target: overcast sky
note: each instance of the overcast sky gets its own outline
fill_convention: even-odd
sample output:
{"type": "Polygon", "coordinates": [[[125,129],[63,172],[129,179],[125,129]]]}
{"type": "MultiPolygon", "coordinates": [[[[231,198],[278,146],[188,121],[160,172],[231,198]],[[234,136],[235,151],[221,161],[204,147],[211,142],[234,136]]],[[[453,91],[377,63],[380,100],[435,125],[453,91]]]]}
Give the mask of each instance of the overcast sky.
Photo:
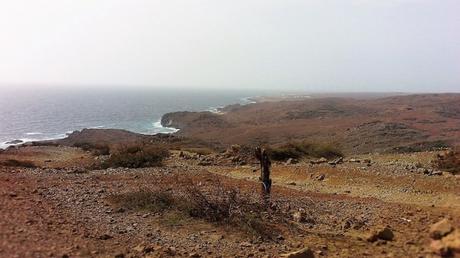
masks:
{"type": "Polygon", "coordinates": [[[313,91],[460,91],[460,0],[233,0],[0,0],[0,87],[61,87],[106,86],[129,87],[188,87],[297,89],[313,91]]]}

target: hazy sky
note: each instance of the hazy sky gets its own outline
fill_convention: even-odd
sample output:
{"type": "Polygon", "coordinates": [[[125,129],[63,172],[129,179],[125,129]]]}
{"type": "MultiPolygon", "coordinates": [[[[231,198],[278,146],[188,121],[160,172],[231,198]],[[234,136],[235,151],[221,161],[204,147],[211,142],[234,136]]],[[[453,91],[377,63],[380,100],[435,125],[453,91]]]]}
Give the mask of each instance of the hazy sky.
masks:
{"type": "Polygon", "coordinates": [[[0,0],[0,87],[41,87],[49,85],[61,87],[102,86],[193,87],[299,89],[314,91],[460,91],[460,0],[226,0],[0,0]]]}

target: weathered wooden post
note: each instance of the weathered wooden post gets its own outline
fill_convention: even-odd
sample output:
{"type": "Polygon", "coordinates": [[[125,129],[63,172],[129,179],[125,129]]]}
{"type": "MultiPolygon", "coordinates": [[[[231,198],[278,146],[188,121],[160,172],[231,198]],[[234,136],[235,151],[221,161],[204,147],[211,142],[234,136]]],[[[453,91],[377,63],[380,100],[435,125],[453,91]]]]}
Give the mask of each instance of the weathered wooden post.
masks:
{"type": "Polygon", "coordinates": [[[256,158],[259,160],[261,169],[261,175],[259,179],[262,183],[262,193],[264,197],[268,197],[270,194],[272,181],[270,178],[270,172],[271,162],[266,150],[259,147],[257,147],[255,153],[256,158]]]}

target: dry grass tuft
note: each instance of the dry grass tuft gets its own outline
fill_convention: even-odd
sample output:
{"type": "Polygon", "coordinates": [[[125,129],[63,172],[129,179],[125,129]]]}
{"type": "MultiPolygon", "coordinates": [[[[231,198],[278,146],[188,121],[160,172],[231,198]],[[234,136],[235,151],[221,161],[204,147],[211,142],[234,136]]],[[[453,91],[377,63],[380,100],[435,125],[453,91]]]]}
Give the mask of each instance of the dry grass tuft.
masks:
{"type": "Polygon", "coordinates": [[[110,196],[109,201],[117,207],[128,210],[158,212],[162,213],[165,218],[172,218],[165,220],[167,225],[180,224],[178,220],[195,219],[199,219],[225,227],[227,227],[232,230],[237,230],[252,236],[260,236],[266,238],[274,238],[279,232],[271,226],[269,220],[264,218],[269,212],[268,207],[261,203],[260,200],[249,195],[243,194],[235,187],[226,186],[217,180],[206,186],[200,185],[200,183],[193,181],[189,178],[175,180],[174,191],[170,188],[166,189],[161,187],[149,190],[144,189],[134,192],[110,196]]]}

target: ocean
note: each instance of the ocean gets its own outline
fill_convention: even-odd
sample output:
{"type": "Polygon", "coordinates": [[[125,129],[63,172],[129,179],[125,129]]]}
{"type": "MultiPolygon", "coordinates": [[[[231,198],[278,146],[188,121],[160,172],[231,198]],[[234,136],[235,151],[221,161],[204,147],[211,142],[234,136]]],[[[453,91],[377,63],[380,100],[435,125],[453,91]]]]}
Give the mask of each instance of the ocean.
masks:
{"type": "Polygon", "coordinates": [[[217,108],[236,103],[247,104],[251,102],[250,97],[265,94],[260,92],[253,91],[209,90],[54,90],[48,89],[46,90],[22,90],[18,91],[12,90],[0,92],[0,148],[8,147],[10,141],[19,140],[24,142],[63,138],[69,133],[86,128],[109,128],[124,129],[134,132],[145,134],[168,133],[175,132],[177,129],[161,127],[160,120],[163,114],[176,111],[215,111],[217,108]]]}

